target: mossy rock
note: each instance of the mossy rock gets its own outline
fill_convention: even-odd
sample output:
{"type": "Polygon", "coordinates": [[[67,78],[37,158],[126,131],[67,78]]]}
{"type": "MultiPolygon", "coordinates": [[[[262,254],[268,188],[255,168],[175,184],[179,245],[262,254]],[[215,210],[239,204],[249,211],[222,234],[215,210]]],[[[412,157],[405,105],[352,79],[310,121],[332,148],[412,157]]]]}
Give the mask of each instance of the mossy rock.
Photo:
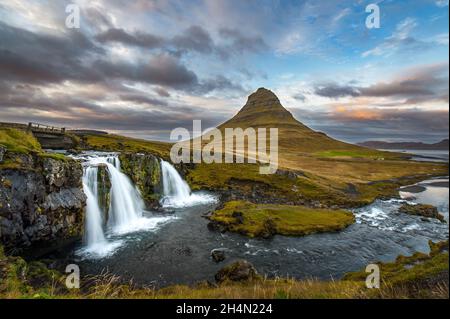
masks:
{"type": "Polygon", "coordinates": [[[208,217],[213,223],[217,223],[220,227],[214,227],[210,226],[211,229],[218,229],[223,228],[229,231],[239,233],[251,237],[256,237],[269,238],[276,234],[290,236],[300,236],[322,232],[332,232],[341,230],[354,223],[355,221],[354,215],[350,212],[342,210],[318,209],[301,206],[266,204],[258,204],[242,201],[232,201],[225,203],[222,209],[215,211],[212,215],[208,217]]]}
{"type": "Polygon", "coordinates": [[[148,207],[149,206],[154,206],[160,198],[162,185],[161,176],[160,159],[156,156],[146,153],[132,153],[126,152],[120,154],[121,169],[125,174],[129,176],[140,192],[148,207]]]}
{"type": "Polygon", "coordinates": [[[411,215],[422,216],[422,217],[433,218],[440,220],[440,221],[445,223],[446,222],[443,215],[442,215],[438,212],[437,208],[431,205],[423,204],[417,204],[415,205],[407,204],[408,203],[404,204],[399,208],[399,212],[411,215]]]}
{"type": "Polygon", "coordinates": [[[239,260],[235,262],[226,266],[217,272],[215,276],[216,283],[233,282],[247,282],[256,280],[261,278],[252,264],[245,260],[239,260]]]}
{"type": "Polygon", "coordinates": [[[108,165],[102,164],[98,166],[97,179],[98,190],[97,188],[98,195],[98,203],[101,210],[103,214],[103,219],[105,226],[109,217],[108,213],[109,213],[110,202],[111,198],[110,199],[111,182],[107,166],[108,165]]]}

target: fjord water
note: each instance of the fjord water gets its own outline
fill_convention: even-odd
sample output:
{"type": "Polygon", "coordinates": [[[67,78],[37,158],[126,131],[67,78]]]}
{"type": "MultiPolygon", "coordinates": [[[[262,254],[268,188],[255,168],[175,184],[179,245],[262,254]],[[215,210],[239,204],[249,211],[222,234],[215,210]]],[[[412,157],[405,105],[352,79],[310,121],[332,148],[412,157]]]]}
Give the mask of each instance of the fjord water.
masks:
{"type": "MultiPolygon", "coordinates": [[[[378,261],[393,261],[399,254],[410,255],[417,251],[428,252],[428,240],[438,241],[448,239],[448,225],[435,220],[399,213],[398,208],[405,202],[421,202],[421,198],[433,197],[438,190],[441,197],[438,209],[448,219],[448,177],[421,182],[425,190],[405,199],[378,200],[370,205],[354,210],[356,223],[337,233],[316,234],[303,237],[293,237],[277,236],[271,239],[251,239],[237,234],[212,232],[207,229],[208,221],[202,216],[217,206],[216,202],[205,202],[197,205],[170,207],[170,216],[174,219],[153,231],[138,232],[128,235],[126,244],[115,254],[97,261],[85,260],[79,262],[84,273],[98,274],[106,268],[111,272],[120,276],[125,280],[133,279],[135,283],[148,285],[163,286],[173,284],[189,284],[204,280],[214,281],[214,275],[218,270],[231,261],[242,258],[252,262],[261,273],[271,276],[302,278],[338,279],[347,272],[363,269],[370,263],[378,261]],[[224,249],[227,259],[222,263],[215,263],[210,256],[213,249],[224,249]]],[[[178,192],[167,192],[166,196],[172,195],[176,199],[178,192]]],[[[171,181],[178,180],[172,175],[171,181]]]]}

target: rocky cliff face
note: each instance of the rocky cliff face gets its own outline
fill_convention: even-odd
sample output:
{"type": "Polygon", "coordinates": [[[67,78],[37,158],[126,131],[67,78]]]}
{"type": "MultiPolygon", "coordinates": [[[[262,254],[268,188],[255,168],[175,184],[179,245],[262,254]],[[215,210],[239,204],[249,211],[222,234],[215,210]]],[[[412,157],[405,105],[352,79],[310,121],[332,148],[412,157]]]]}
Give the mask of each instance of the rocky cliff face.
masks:
{"type": "Polygon", "coordinates": [[[101,163],[98,167],[97,180],[98,190],[97,188],[98,194],[98,203],[103,215],[103,219],[105,226],[109,218],[109,209],[111,201],[111,197],[110,193],[111,189],[111,182],[107,166],[101,163]]]}
{"type": "Polygon", "coordinates": [[[28,155],[16,155],[22,164],[20,168],[14,168],[0,169],[0,239],[5,247],[25,247],[35,243],[43,243],[80,236],[82,232],[86,197],[82,189],[82,176],[83,172],[81,164],[71,159],[64,160],[28,155]]]}
{"type": "Polygon", "coordinates": [[[122,171],[130,177],[132,181],[138,188],[148,207],[157,207],[161,192],[161,171],[159,158],[151,154],[145,153],[122,153],[120,156],[121,167],[122,171]]]}

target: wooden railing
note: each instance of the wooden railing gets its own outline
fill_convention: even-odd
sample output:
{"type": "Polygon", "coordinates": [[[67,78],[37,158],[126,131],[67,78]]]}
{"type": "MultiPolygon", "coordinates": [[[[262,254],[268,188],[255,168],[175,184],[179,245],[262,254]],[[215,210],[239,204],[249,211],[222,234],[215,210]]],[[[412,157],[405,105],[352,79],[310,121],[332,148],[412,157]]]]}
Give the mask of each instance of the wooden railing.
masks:
{"type": "Polygon", "coordinates": [[[27,130],[34,132],[40,132],[56,134],[65,134],[66,129],[53,126],[46,125],[38,123],[30,122],[29,121],[27,130]]]}

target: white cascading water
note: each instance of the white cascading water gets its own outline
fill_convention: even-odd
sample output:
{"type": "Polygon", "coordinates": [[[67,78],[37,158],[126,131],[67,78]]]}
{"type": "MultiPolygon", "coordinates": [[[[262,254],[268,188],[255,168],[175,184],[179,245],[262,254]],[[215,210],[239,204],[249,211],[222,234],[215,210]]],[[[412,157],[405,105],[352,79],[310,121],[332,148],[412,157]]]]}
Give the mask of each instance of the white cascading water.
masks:
{"type": "Polygon", "coordinates": [[[127,176],[120,171],[120,161],[117,155],[95,155],[81,158],[86,159],[83,178],[83,188],[87,197],[85,229],[85,234],[84,238],[85,246],[81,252],[86,254],[94,258],[104,257],[112,253],[118,247],[123,243],[119,240],[112,241],[107,238],[106,234],[115,235],[119,235],[135,231],[155,229],[160,224],[174,217],[143,217],[144,203],[139,192],[127,176]],[[110,195],[110,203],[106,230],[104,226],[105,223],[102,212],[99,206],[98,181],[98,165],[106,165],[111,184],[110,195]]]}
{"type": "Polygon", "coordinates": [[[161,159],[161,167],[163,190],[163,196],[160,202],[163,207],[171,207],[178,208],[192,206],[200,204],[204,204],[216,201],[214,196],[207,194],[198,194],[192,193],[188,184],[180,175],[173,165],[161,159]]]}
{"type": "Polygon", "coordinates": [[[104,243],[106,240],[103,232],[102,225],[103,223],[102,218],[102,214],[97,200],[98,196],[98,184],[97,180],[98,168],[97,166],[91,166],[85,168],[83,179],[83,190],[87,197],[84,240],[87,245],[91,246],[95,243],[104,243]]]}

